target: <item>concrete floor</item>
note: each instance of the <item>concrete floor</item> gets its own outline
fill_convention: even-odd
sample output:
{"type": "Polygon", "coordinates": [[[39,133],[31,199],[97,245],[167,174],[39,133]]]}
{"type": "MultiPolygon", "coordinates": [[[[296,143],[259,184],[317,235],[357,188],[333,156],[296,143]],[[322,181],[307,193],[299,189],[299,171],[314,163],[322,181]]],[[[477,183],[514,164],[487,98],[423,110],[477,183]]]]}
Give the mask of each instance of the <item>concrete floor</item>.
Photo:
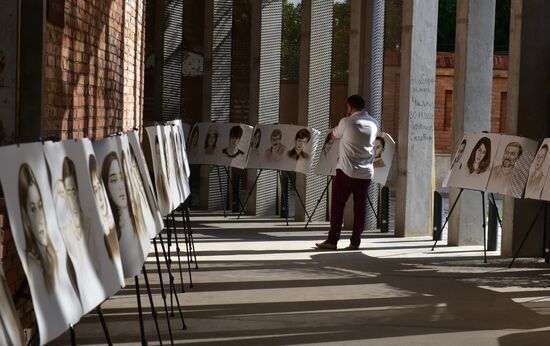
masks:
{"type": "MultiPolygon", "coordinates": [[[[364,233],[361,251],[323,251],[313,248],[314,243],[325,238],[329,226],[325,223],[317,223],[304,230],[302,222],[286,226],[283,219],[255,219],[192,214],[199,269],[191,271],[194,287],[190,288],[185,262],[183,276],[186,293],[178,294],[188,330],[181,330],[182,323],[175,307],[175,316],[170,318],[174,344],[245,345],[294,345],[298,344],[373,345],[550,345],[550,266],[537,259],[519,259],[512,269],[508,269],[509,259],[499,259],[498,253],[488,252],[488,264],[483,263],[482,247],[446,247],[444,243],[434,251],[429,251],[433,242],[428,238],[394,238],[392,234],[364,233]]],[[[134,279],[127,281],[127,287],[102,305],[113,342],[118,345],[140,345],[140,334],[134,279]]],[[[78,345],[104,345],[105,339],[97,315],[92,312],[75,327],[78,345]]],[[[147,265],[164,344],[169,345],[169,336],[154,255],[148,258],[147,265]]],[[[145,315],[145,332],[150,346],[159,344],[147,295],[140,277],[145,315]]],[[[69,337],[67,333],[51,343],[55,345],[69,344],[69,337]]],[[[347,247],[349,234],[344,232],[339,247],[347,247]]],[[[176,250],[172,248],[173,268],[177,268],[176,250]]],[[[176,274],[175,286],[181,289],[180,275],[176,274]]],[[[169,275],[163,270],[165,284],[169,275]]]]}

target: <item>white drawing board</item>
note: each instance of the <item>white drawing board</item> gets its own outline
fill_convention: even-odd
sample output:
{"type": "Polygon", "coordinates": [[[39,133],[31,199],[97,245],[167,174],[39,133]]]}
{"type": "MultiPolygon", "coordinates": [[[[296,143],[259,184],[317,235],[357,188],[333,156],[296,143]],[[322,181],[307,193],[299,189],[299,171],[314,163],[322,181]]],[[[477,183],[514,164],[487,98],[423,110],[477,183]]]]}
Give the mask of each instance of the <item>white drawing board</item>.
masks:
{"type": "Polygon", "coordinates": [[[531,166],[525,192],[525,198],[537,199],[541,199],[543,191],[546,190],[545,200],[550,200],[550,187],[546,188],[547,184],[547,178],[550,167],[550,156],[548,153],[550,146],[550,138],[545,138],[538,150],[534,160],[531,166]]]}
{"type": "Polygon", "coordinates": [[[182,201],[183,197],[181,193],[180,183],[178,181],[178,175],[176,171],[176,167],[177,163],[176,161],[175,144],[174,136],[171,125],[165,125],[160,127],[162,131],[161,133],[163,137],[163,146],[164,154],[166,165],[166,169],[168,181],[169,192],[172,206],[171,211],[177,207],[182,201]]]}
{"type": "Polygon", "coordinates": [[[82,308],[67,273],[67,253],[60,233],[50,187],[42,143],[32,143],[28,144],[0,147],[0,162],[10,162],[0,170],[0,180],[6,200],[10,225],[15,245],[28,281],[38,326],[41,345],[47,343],[68,329],[69,324],[76,324],[82,315],[82,308]]]}
{"type": "MultiPolygon", "coordinates": [[[[101,232],[94,232],[94,237],[93,246],[95,246],[98,258],[93,260],[99,274],[105,290],[108,296],[114,295],[111,291],[125,286],[124,275],[115,221],[108,198],[107,191],[101,176],[101,167],[98,162],[91,142],[87,139],[75,143],[80,143],[84,154],[85,166],[88,170],[88,175],[81,173],[86,176],[82,180],[89,179],[90,185],[86,184],[81,189],[84,193],[81,199],[83,209],[97,212],[99,219],[90,215],[91,225],[91,229],[101,230],[101,232]],[[91,186],[93,196],[93,200],[91,200],[85,190],[91,186]],[[115,276],[118,278],[118,286],[108,278],[115,276]]],[[[75,162],[79,162],[80,158],[74,155],[75,162]]],[[[74,142],[71,146],[77,146],[74,142]]],[[[73,150],[69,150],[70,156],[73,150]]],[[[77,174],[78,170],[79,165],[77,165],[77,174]]]]}
{"type": "Polygon", "coordinates": [[[151,211],[155,223],[155,227],[149,230],[150,237],[154,238],[164,227],[163,219],[159,207],[156,197],[153,191],[153,187],[150,175],[139,140],[138,131],[131,131],[127,133],[130,149],[130,155],[131,161],[136,173],[136,179],[139,179],[142,184],[147,200],[147,205],[151,211]]]}
{"type": "Polygon", "coordinates": [[[454,183],[450,179],[454,170],[454,177],[458,176],[458,172],[462,167],[462,157],[464,153],[467,143],[467,138],[463,137],[453,157],[448,171],[443,180],[442,185],[443,187],[447,187],[454,183]]]}
{"type": "Polygon", "coordinates": [[[174,142],[173,145],[175,162],[176,174],[176,181],[179,191],[180,199],[180,203],[184,202],[189,196],[191,192],[189,182],[189,176],[190,172],[189,165],[187,161],[187,156],[184,148],[183,141],[183,133],[181,129],[181,126],[177,124],[173,124],[171,127],[174,142]]]}
{"type": "Polygon", "coordinates": [[[132,184],[131,180],[126,177],[128,170],[127,157],[128,153],[128,144],[126,136],[118,136],[114,137],[110,137],[94,142],[93,145],[101,175],[106,189],[109,202],[113,213],[121,255],[124,274],[125,278],[133,277],[141,272],[141,268],[148,253],[149,247],[149,234],[147,230],[143,228],[141,223],[136,224],[138,216],[134,211],[135,203],[130,194],[129,184],[132,184]]]}
{"type": "Polygon", "coordinates": [[[157,125],[157,126],[146,127],[146,131],[150,147],[149,149],[151,162],[150,163],[153,167],[154,182],[157,200],[161,214],[161,215],[166,216],[174,209],[171,200],[171,194],[168,179],[165,157],[163,137],[165,137],[160,134],[164,131],[163,128],[157,125]]]}
{"type": "MultiPolygon", "coordinates": [[[[98,240],[93,233],[103,234],[103,230],[99,228],[91,229],[92,225],[96,227],[100,225],[98,212],[91,189],[88,166],[82,148],[81,141],[63,141],[59,142],[46,142],[43,146],[49,172],[50,183],[54,206],[61,236],[68,254],[67,261],[67,272],[73,286],[79,297],[85,315],[110,296],[104,291],[98,271],[101,267],[99,259],[108,253],[98,251],[99,246],[106,247],[101,236],[98,240]],[[85,197],[88,208],[84,208],[82,203],[85,197]]],[[[102,278],[110,285],[111,293],[115,293],[120,286],[116,268],[111,266],[113,276],[102,278]]]]}
{"type": "Polygon", "coordinates": [[[454,165],[447,186],[481,191],[485,191],[490,174],[493,162],[497,152],[501,135],[499,134],[473,133],[475,134],[469,134],[464,137],[467,141],[464,152],[454,165]]]}
{"type": "Polygon", "coordinates": [[[320,149],[319,158],[315,167],[315,174],[319,175],[332,176],[336,176],[336,168],[339,156],[339,147],[340,139],[330,139],[331,130],[324,136],[324,141],[320,149]]]}
{"type": "Polygon", "coordinates": [[[252,127],[248,125],[237,123],[225,123],[207,122],[205,123],[198,123],[190,130],[189,143],[187,147],[188,156],[190,164],[206,164],[240,168],[245,169],[252,132],[252,127]]]}
{"type": "Polygon", "coordinates": [[[534,158],[538,144],[537,142],[527,138],[507,135],[501,135],[498,150],[494,160],[486,191],[506,195],[517,198],[522,198],[529,174],[529,170],[534,158]]]}
{"type": "Polygon", "coordinates": [[[188,179],[191,173],[188,160],[187,154],[186,143],[188,132],[190,128],[190,124],[184,123],[181,120],[177,119],[170,123],[174,125],[173,130],[175,134],[176,145],[177,143],[176,149],[179,155],[181,155],[181,160],[183,164],[185,177],[188,179]]]}
{"type": "Polygon", "coordinates": [[[374,148],[375,156],[373,164],[374,170],[372,181],[385,186],[390,172],[393,160],[395,153],[395,142],[389,134],[385,132],[379,132],[376,137],[375,142],[374,148]]]}
{"type": "Polygon", "coordinates": [[[254,168],[269,169],[285,171],[291,171],[308,174],[310,170],[320,132],[310,127],[280,124],[274,125],[268,125],[258,124],[254,130],[247,168],[254,168]],[[257,145],[257,138],[259,138],[259,145],[257,145]]]}

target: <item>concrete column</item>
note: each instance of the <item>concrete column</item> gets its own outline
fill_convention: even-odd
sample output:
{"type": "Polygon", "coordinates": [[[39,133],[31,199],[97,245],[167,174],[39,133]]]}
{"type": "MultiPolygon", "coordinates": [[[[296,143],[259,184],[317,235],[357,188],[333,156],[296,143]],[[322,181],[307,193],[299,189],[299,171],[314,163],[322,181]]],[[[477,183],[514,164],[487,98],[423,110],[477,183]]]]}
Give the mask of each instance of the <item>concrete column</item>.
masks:
{"type": "MultiPolygon", "coordinates": [[[[368,1],[352,0],[351,5],[349,59],[348,95],[357,94],[364,96],[367,111],[381,123],[383,79],[383,58],[384,14],[385,4],[384,0],[368,1]]],[[[353,201],[351,197],[347,203],[344,212],[344,229],[353,229],[353,201]]],[[[369,189],[369,196],[375,209],[377,207],[379,187],[373,182],[369,189]]],[[[376,228],[376,220],[369,205],[367,205],[367,229],[376,228]]]]}
{"type": "Polygon", "coordinates": [[[395,234],[399,236],[424,236],[432,233],[433,192],[435,188],[434,169],[434,108],[436,65],[436,49],[438,6],[438,0],[404,0],[403,5],[403,23],[401,59],[399,114],[398,158],[398,179],[396,195],[396,211],[395,234]]]}
{"type": "MultiPolygon", "coordinates": [[[[330,124],[330,107],[332,40],[333,0],[302,0],[301,12],[300,70],[299,75],[299,99],[298,124],[312,127],[322,132],[328,129],[330,124]]],[[[308,212],[313,210],[326,185],[326,178],[311,174],[307,176],[297,172],[295,181],[297,191],[300,195],[308,212]]],[[[304,221],[306,217],[304,209],[298,199],[296,199],[295,208],[295,217],[297,221],[304,221]]],[[[326,203],[321,202],[312,220],[324,220],[326,212],[326,203]]]]}
{"type": "MultiPolygon", "coordinates": [[[[509,59],[508,96],[506,124],[506,133],[515,134],[541,141],[544,137],[550,137],[550,66],[548,62],[550,58],[550,41],[548,37],[547,15],[550,11],[550,2],[542,0],[532,0],[528,1],[511,1],[511,8],[509,59]]],[[[503,214],[502,256],[512,256],[518,248],[537,212],[541,202],[530,200],[524,200],[505,198],[503,214]]],[[[543,244],[543,214],[542,212],[522,249],[519,256],[541,256],[543,244]]]]}
{"type": "MultiPolygon", "coordinates": [[[[249,124],[254,125],[258,123],[270,124],[279,122],[280,70],[281,44],[282,10],[282,1],[261,0],[251,2],[251,54],[250,59],[251,63],[250,74],[250,101],[249,124]]],[[[247,213],[254,215],[275,215],[277,200],[277,175],[275,171],[263,171],[247,204],[247,213]]],[[[254,183],[258,171],[250,168],[247,173],[247,185],[249,189],[254,183]]]]}
{"type": "MultiPolygon", "coordinates": [[[[455,57],[455,67],[452,126],[452,152],[453,154],[465,134],[486,131],[490,131],[491,119],[492,86],[493,74],[493,56],[495,13],[495,0],[478,1],[474,0],[459,0],[457,3],[455,57]]],[[[476,191],[464,191],[461,196],[449,221],[448,245],[466,245],[483,244],[483,221],[481,193],[476,191]]],[[[456,199],[460,189],[452,189],[450,193],[450,206],[456,199]]]]}
{"type": "MultiPolygon", "coordinates": [[[[232,0],[209,0],[205,2],[204,53],[204,64],[202,121],[209,121],[230,122],[231,59],[232,0]]],[[[222,209],[222,198],[225,198],[227,190],[227,180],[225,176],[225,172],[221,169],[223,196],[220,196],[219,188],[218,173],[209,166],[201,166],[200,197],[199,201],[201,209],[222,209]]]]}
{"type": "Polygon", "coordinates": [[[17,1],[9,1],[0,3],[0,22],[3,23],[3,28],[0,32],[0,146],[15,142],[17,93],[17,69],[18,65],[17,61],[18,57],[17,50],[19,33],[18,26],[18,13],[19,7],[17,1]]]}

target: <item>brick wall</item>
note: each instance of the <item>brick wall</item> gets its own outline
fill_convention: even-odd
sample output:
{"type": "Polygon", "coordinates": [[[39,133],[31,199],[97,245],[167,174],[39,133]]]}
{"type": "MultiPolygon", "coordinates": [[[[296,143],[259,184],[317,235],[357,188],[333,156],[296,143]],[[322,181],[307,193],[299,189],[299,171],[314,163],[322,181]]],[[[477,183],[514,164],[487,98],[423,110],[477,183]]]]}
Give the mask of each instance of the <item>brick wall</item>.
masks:
{"type": "MultiPolygon", "coordinates": [[[[435,107],[434,121],[435,147],[435,153],[449,153],[451,146],[451,126],[454,73],[454,54],[438,53],[436,74],[435,107]]],[[[399,110],[399,83],[400,57],[398,53],[392,52],[386,52],[385,56],[384,77],[383,121],[382,128],[397,140],[399,110]]],[[[504,132],[506,109],[508,66],[508,56],[495,56],[493,60],[494,67],[491,115],[491,132],[504,132]]]]}
{"type": "MultiPolygon", "coordinates": [[[[43,135],[64,138],[78,138],[87,137],[95,139],[102,138],[117,131],[125,131],[141,125],[143,104],[143,58],[144,54],[142,41],[144,33],[144,0],[65,0],[64,26],[48,21],[45,30],[45,66],[43,135]]],[[[10,289],[14,294],[19,291],[28,293],[28,289],[24,287],[25,277],[11,234],[3,200],[0,197],[0,257],[10,289]]],[[[31,300],[24,296],[15,300],[16,306],[21,317],[23,328],[27,329],[29,338],[37,332],[36,323],[31,300]]]]}
{"type": "Polygon", "coordinates": [[[143,46],[141,42],[144,28],[143,14],[144,10],[144,0],[66,0],[65,5],[65,18],[63,28],[48,21],[46,31],[44,135],[65,138],[79,138],[83,137],[100,138],[117,131],[130,129],[141,124],[143,88],[143,46]]]}

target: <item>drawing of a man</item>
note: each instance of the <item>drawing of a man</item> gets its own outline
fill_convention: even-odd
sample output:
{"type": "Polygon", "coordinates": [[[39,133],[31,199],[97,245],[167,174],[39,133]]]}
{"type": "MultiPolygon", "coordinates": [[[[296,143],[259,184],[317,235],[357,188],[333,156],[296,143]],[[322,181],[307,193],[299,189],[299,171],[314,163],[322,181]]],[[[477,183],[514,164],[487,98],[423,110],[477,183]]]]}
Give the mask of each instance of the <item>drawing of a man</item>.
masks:
{"type": "Polygon", "coordinates": [[[273,162],[280,161],[282,157],[286,150],[286,146],[281,143],[282,133],[280,129],[274,129],[271,134],[271,145],[265,152],[265,157],[268,162],[273,162]]]}
{"type": "Polygon", "coordinates": [[[304,150],[304,145],[308,143],[311,138],[311,133],[305,128],[298,131],[295,136],[295,147],[288,152],[288,156],[293,159],[298,160],[301,158],[307,159],[311,156],[306,152],[304,150]]]}
{"type": "Polygon", "coordinates": [[[523,151],[521,144],[517,142],[511,142],[506,146],[501,164],[494,167],[491,173],[488,189],[495,189],[504,193],[510,189],[511,179],[515,171],[515,165],[517,161],[521,156],[523,151]]]}

